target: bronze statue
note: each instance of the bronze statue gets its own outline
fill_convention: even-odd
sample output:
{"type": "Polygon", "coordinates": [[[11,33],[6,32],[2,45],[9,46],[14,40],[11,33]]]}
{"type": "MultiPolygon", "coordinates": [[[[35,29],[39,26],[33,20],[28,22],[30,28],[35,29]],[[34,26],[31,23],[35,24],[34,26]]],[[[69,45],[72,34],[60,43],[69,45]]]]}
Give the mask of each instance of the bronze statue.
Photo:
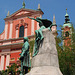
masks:
{"type": "Polygon", "coordinates": [[[24,43],[22,48],[22,52],[20,54],[20,58],[19,58],[21,62],[21,71],[20,75],[24,75],[24,70],[25,68],[25,73],[29,72],[28,71],[28,68],[32,67],[31,66],[30,61],[29,48],[28,38],[26,37],[24,37],[24,43]]]}
{"type": "Polygon", "coordinates": [[[33,56],[36,56],[39,51],[39,48],[40,44],[44,38],[42,32],[43,29],[48,28],[51,32],[51,27],[50,29],[52,22],[46,19],[42,19],[38,17],[36,19],[34,18],[27,17],[30,19],[37,21],[39,23],[39,27],[41,27],[37,30],[35,30],[36,38],[35,38],[34,51],[33,56]]]}

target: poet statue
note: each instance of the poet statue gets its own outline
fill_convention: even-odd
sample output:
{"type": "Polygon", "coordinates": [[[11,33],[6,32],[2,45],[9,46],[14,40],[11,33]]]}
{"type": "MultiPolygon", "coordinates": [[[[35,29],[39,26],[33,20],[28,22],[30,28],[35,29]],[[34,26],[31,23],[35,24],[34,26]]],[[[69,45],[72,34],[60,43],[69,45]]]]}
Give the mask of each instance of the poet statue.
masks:
{"type": "Polygon", "coordinates": [[[29,72],[28,71],[28,67],[29,69],[31,67],[30,60],[29,47],[28,38],[26,37],[24,37],[24,43],[22,47],[22,50],[20,54],[20,58],[19,58],[21,62],[21,71],[20,75],[23,75],[24,74],[24,70],[25,68],[25,73],[29,72]]]}
{"type": "Polygon", "coordinates": [[[46,19],[42,19],[39,17],[35,18],[37,19],[33,18],[27,17],[30,19],[37,21],[39,23],[39,27],[41,27],[37,30],[35,30],[36,38],[35,39],[34,50],[33,57],[36,56],[39,51],[39,48],[40,44],[44,38],[42,32],[43,29],[48,28],[51,32],[51,28],[52,22],[50,20],[46,19]]]}

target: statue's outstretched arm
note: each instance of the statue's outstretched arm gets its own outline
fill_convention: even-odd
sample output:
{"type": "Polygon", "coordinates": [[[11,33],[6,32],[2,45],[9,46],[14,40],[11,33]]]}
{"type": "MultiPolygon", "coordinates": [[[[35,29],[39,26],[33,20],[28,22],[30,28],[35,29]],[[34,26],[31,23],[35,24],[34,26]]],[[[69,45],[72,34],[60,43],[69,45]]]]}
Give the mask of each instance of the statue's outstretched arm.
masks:
{"type": "Polygon", "coordinates": [[[38,19],[27,17],[30,19],[34,20],[38,22],[40,22],[40,20],[36,20],[38,19]]]}
{"type": "Polygon", "coordinates": [[[35,20],[37,19],[33,18],[27,17],[30,19],[35,20]]]}

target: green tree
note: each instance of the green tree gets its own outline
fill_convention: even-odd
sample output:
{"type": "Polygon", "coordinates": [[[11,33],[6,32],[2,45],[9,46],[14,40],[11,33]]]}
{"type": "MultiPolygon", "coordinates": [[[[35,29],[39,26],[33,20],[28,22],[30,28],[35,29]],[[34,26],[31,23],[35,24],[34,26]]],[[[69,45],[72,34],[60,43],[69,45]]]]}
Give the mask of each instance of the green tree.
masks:
{"type": "Polygon", "coordinates": [[[61,33],[61,36],[57,36],[56,39],[56,45],[58,52],[59,62],[60,68],[63,74],[64,75],[74,75],[75,74],[74,70],[75,72],[75,31],[74,27],[72,27],[72,31],[73,33],[71,35],[71,45],[67,47],[68,46],[64,46],[64,49],[62,44],[63,38],[66,38],[62,36],[64,35],[62,35],[63,34],[62,31],[60,31],[61,33]]]}
{"type": "Polygon", "coordinates": [[[8,75],[7,70],[2,70],[1,72],[0,70],[0,75],[8,75]]]}
{"type": "Polygon", "coordinates": [[[33,40],[29,42],[30,46],[30,50],[31,56],[32,58],[33,52],[34,44],[35,40],[33,40]]]}
{"type": "Polygon", "coordinates": [[[13,64],[9,67],[8,65],[7,68],[8,68],[7,71],[8,75],[10,72],[11,75],[15,75],[19,72],[21,71],[17,69],[20,67],[18,65],[14,63],[15,64],[13,64]]]}

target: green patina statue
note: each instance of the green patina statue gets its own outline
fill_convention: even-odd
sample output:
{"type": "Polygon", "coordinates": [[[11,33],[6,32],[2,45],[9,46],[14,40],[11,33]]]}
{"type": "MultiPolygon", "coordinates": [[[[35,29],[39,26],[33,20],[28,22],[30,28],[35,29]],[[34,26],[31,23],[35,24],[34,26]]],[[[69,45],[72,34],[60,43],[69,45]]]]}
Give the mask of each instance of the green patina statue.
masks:
{"type": "Polygon", "coordinates": [[[28,71],[28,67],[29,69],[31,67],[30,58],[29,51],[29,47],[28,38],[26,37],[24,37],[24,43],[22,48],[22,52],[20,54],[20,58],[19,58],[21,62],[21,71],[20,75],[24,75],[24,70],[25,68],[25,73],[29,72],[28,71]]]}
{"type": "Polygon", "coordinates": [[[42,19],[38,17],[36,19],[34,18],[27,17],[38,22],[39,23],[39,27],[41,27],[37,30],[35,30],[36,38],[35,39],[34,50],[33,57],[36,56],[39,51],[39,48],[40,44],[44,38],[42,32],[43,29],[48,28],[51,32],[51,28],[50,28],[52,24],[52,22],[46,19],[42,19]]]}

